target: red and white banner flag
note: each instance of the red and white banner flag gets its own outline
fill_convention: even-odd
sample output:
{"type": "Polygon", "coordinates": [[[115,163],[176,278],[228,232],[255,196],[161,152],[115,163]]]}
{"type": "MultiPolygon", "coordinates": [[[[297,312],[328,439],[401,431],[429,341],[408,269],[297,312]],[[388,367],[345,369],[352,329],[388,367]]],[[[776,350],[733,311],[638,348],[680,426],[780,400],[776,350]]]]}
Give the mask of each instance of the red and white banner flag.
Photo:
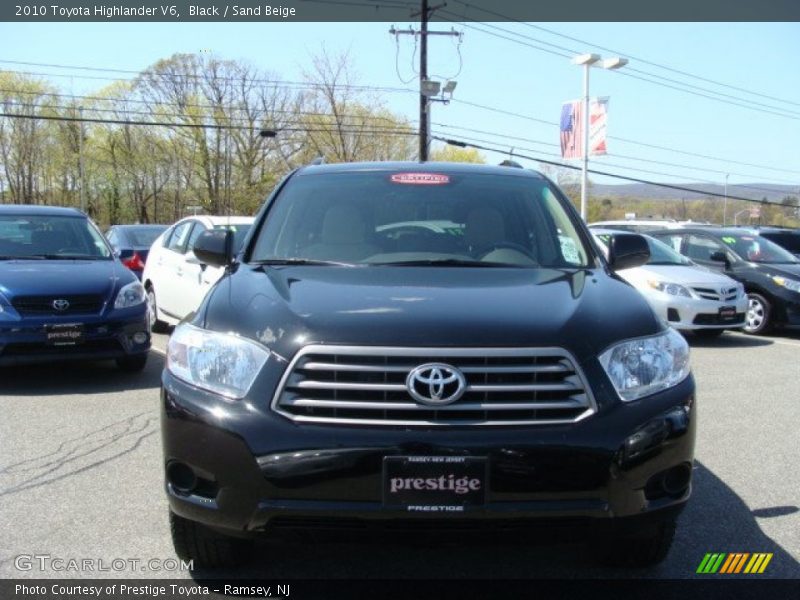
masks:
{"type": "MultiPolygon", "coordinates": [[[[583,158],[583,100],[574,100],[562,104],[560,124],[561,157],[567,159],[583,158]]],[[[608,97],[594,99],[590,101],[589,123],[589,145],[590,155],[603,155],[607,153],[607,131],[608,97]]]]}
{"type": "Polygon", "coordinates": [[[605,155],[607,152],[607,140],[608,97],[603,97],[594,99],[590,103],[590,108],[589,117],[590,121],[589,132],[589,149],[590,155],[605,155]]]}

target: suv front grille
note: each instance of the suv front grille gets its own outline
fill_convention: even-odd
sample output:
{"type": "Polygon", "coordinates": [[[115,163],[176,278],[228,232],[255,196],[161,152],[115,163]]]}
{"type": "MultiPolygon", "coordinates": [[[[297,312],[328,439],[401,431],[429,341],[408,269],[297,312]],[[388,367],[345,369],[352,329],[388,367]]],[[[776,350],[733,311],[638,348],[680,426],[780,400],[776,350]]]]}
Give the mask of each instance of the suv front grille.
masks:
{"type": "Polygon", "coordinates": [[[98,314],[103,307],[104,299],[102,295],[69,295],[61,296],[49,295],[47,296],[18,296],[12,300],[12,305],[21,316],[46,315],[98,314]],[[57,300],[65,300],[69,303],[66,309],[60,311],[55,308],[53,304],[57,300]]]}
{"type": "Polygon", "coordinates": [[[506,425],[572,423],[587,417],[597,411],[589,388],[575,361],[567,351],[559,348],[413,348],[310,346],[301,350],[287,369],[272,403],[275,411],[295,421],[352,424],[437,426],[442,425],[506,425]],[[417,402],[406,388],[406,379],[412,370],[427,363],[442,363],[458,369],[466,380],[465,392],[456,402],[442,406],[432,406],[417,402]]]}

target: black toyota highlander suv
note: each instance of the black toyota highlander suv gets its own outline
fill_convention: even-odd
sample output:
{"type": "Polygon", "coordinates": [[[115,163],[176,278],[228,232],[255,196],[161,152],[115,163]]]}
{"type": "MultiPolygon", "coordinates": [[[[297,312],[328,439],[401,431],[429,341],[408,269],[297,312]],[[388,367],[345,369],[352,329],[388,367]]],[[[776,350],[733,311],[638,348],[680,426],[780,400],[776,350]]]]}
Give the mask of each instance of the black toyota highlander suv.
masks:
{"type": "Polygon", "coordinates": [[[648,243],[635,233],[614,236],[607,262],[593,245],[587,229],[560,190],[543,175],[519,168],[429,163],[365,163],[310,166],[291,172],[264,204],[242,250],[234,257],[228,231],[208,231],[193,248],[201,263],[227,266],[227,273],[210,291],[196,313],[176,328],[170,340],[162,393],[164,466],[173,540],[177,554],[202,566],[231,565],[246,559],[253,536],[307,528],[405,532],[484,530],[534,536],[543,527],[586,534],[606,562],[643,566],[663,560],[671,544],[677,516],[690,495],[695,429],[694,386],[685,339],[655,316],[645,299],[614,272],[647,261],[648,243]]]}

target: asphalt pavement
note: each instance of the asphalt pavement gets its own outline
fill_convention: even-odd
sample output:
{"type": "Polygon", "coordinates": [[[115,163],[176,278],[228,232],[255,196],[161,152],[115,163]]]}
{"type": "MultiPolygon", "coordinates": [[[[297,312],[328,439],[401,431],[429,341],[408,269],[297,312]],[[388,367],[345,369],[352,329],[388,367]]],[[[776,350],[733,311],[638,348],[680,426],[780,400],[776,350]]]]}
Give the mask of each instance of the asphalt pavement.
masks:
{"type": "MultiPolygon", "coordinates": [[[[646,571],[596,567],[590,552],[581,546],[539,540],[530,545],[492,543],[464,544],[452,539],[445,547],[399,545],[389,541],[365,543],[260,543],[248,567],[224,575],[266,578],[426,578],[629,577],[691,578],[706,552],[769,552],[775,554],[763,577],[800,578],[800,446],[796,430],[800,419],[800,332],[760,338],[731,332],[711,341],[691,339],[693,367],[698,386],[699,422],[693,497],[681,517],[674,547],[664,564],[646,571]]],[[[0,578],[99,577],[189,578],[209,576],[203,571],[163,571],[143,563],[174,558],[168,529],[167,504],[163,493],[158,415],[158,389],[167,337],[157,335],[146,370],[139,374],[122,374],[112,364],[58,365],[0,370],[0,519],[4,537],[0,549],[0,578]],[[98,567],[127,563],[124,568],[91,573],[38,567],[43,559],[19,559],[36,555],[59,559],[93,559],[98,567]]]]}

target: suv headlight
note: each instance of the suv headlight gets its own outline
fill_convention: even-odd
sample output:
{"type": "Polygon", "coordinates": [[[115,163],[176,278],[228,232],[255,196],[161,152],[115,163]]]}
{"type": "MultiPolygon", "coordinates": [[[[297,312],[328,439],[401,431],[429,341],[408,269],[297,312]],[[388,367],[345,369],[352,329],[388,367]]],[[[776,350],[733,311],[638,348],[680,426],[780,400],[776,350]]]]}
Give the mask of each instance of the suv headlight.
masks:
{"type": "Polygon", "coordinates": [[[113,308],[118,309],[132,307],[144,302],[146,298],[145,290],[140,282],[136,281],[123,286],[118,293],[113,308]]]}
{"type": "Polygon", "coordinates": [[[773,276],[772,279],[777,285],[784,287],[789,290],[800,293],[800,281],[792,279],[779,276],[773,276]]]}
{"type": "Polygon", "coordinates": [[[175,376],[195,386],[221,395],[231,399],[240,399],[246,395],[259,372],[267,362],[271,352],[254,342],[231,334],[226,334],[204,330],[188,324],[182,324],[175,329],[169,340],[167,351],[167,369],[175,376]]]}
{"type": "Polygon", "coordinates": [[[691,297],[689,290],[685,287],[679,284],[654,280],[649,280],[648,285],[652,288],[665,293],[676,296],[691,297]]]}
{"type": "Polygon", "coordinates": [[[654,336],[629,340],[613,345],[598,357],[623,402],[632,401],[676,385],[685,379],[690,374],[689,347],[685,339],[675,330],[671,328],[662,333],[654,336]]]}

